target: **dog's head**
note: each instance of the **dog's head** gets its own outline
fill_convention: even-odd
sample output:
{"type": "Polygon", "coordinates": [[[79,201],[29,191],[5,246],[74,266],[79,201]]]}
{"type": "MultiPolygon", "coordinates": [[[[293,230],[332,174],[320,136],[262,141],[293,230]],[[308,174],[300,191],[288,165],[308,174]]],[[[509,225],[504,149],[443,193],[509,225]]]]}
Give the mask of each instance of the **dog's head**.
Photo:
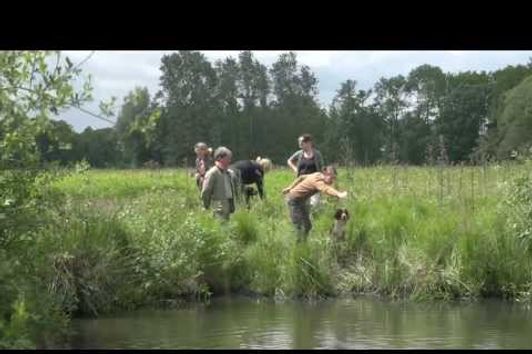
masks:
{"type": "Polygon", "coordinates": [[[340,208],[338,209],[337,209],[334,215],[335,220],[347,222],[349,219],[349,213],[347,209],[345,208],[340,208]]]}

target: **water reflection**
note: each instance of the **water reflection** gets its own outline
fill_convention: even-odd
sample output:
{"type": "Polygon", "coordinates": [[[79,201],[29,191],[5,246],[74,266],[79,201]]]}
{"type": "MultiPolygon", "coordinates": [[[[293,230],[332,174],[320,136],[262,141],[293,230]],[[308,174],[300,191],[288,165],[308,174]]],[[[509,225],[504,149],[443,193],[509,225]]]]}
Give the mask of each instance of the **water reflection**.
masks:
{"type": "Polygon", "coordinates": [[[276,349],[339,348],[351,349],[379,348],[532,348],[532,324],[530,311],[522,306],[497,301],[463,304],[438,303],[420,304],[402,302],[392,303],[373,299],[333,300],[314,303],[288,302],[282,304],[238,298],[215,299],[208,305],[194,305],[180,310],[146,310],[105,318],[76,320],[73,327],[77,333],[71,344],[72,348],[231,348],[276,349]]]}

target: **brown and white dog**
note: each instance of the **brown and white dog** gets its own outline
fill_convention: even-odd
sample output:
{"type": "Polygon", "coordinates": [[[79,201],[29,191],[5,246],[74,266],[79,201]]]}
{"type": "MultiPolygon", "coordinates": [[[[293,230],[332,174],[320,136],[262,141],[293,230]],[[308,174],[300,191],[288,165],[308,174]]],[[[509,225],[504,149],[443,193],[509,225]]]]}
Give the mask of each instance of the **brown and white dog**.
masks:
{"type": "Polygon", "coordinates": [[[334,217],[334,224],[331,230],[331,236],[333,241],[337,241],[345,239],[345,232],[346,225],[350,217],[348,210],[345,208],[340,208],[335,211],[334,217]]]}

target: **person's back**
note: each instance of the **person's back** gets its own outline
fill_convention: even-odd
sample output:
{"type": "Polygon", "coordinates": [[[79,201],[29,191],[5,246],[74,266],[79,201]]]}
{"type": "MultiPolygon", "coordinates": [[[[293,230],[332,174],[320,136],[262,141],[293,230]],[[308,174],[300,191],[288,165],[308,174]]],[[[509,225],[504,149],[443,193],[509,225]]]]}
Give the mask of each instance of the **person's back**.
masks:
{"type": "Polygon", "coordinates": [[[328,185],[324,180],[324,174],[321,172],[316,172],[314,173],[300,176],[296,180],[290,187],[290,191],[286,194],[289,198],[298,199],[302,199],[309,198],[317,193],[321,191],[322,192],[329,195],[336,196],[337,192],[334,188],[328,185]]]}
{"type": "Polygon", "coordinates": [[[231,165],[230,169],[234,171],[239,185],[239,190],[241,194],[244,194],[244,186],[251,184],[256,184],[259,195],[261,199],[264,198],[263,181],[264,183],[264,170],[262,165],[258,162],[250,160],[240,160],[231,165]]]}
{"type": "Polygon", "coordinates": [[[230,168],[236,172],[240,174],[241,182],[244,184],[251,184],[255,183],[259,180],[262,180],[264,176],[264,172],[262,166],[257,162],[249,160],[240,160],[231,165],[230,168]]]}

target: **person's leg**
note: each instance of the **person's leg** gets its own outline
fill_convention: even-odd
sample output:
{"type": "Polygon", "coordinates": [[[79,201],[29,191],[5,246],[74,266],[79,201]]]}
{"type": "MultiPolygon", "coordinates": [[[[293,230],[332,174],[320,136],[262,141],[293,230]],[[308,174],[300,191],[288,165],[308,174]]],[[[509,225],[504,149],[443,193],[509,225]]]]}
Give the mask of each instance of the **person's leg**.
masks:
{"type": "Polygon", "coordinates": [[[300,208],[298,208],[298,204],[297,201],[293,200],[288,200],[288,204],[289,208],[290,216],[291,221],[297,230],[299,230],[300,222],[301,219],[300,214],[300,208]]]}
{"type": "Polygon", "coordinates": [[[226,221],[229,220],[230,210],[230,204],[229,200],[225,199],[226,200],[215,201],[213,207],[215,216],[221,219],[226,221]]]}
{"type": "Polygon", "coordinates": [[[252,192],[253,192],[250,186],[246,186],[244,189],[245,198],[246,208],[249,209],[250,209],[250,200],[252,196],[252,192]]]}
{"type": "Polygon", "coordinates": [[[303,229],[305,237],[306,238],[312,227],[311,221],[310,218],[310,205],[307,203],[301,204],[302,210],[301,214],[303,229]]]}
{"type": "Polygon", "coordinates": [[[264,192],[263,187],[264,189],[263,177],[260,177],[256,182],[257,189],[260,199],[263,200],[264,198],[264,192]]]}
{"type": "Polygon", "coordinates": [[[298,242],[305,238],[307,233],[308,233],[307,229],[310,230],[310,225],[309,227],[310,221],[308,215],[306,205],[306,200],[289,200],[288,204],[290,208],[290,214],[291,220],[295,227],[297,231],[298,237],[298,242]]]}

